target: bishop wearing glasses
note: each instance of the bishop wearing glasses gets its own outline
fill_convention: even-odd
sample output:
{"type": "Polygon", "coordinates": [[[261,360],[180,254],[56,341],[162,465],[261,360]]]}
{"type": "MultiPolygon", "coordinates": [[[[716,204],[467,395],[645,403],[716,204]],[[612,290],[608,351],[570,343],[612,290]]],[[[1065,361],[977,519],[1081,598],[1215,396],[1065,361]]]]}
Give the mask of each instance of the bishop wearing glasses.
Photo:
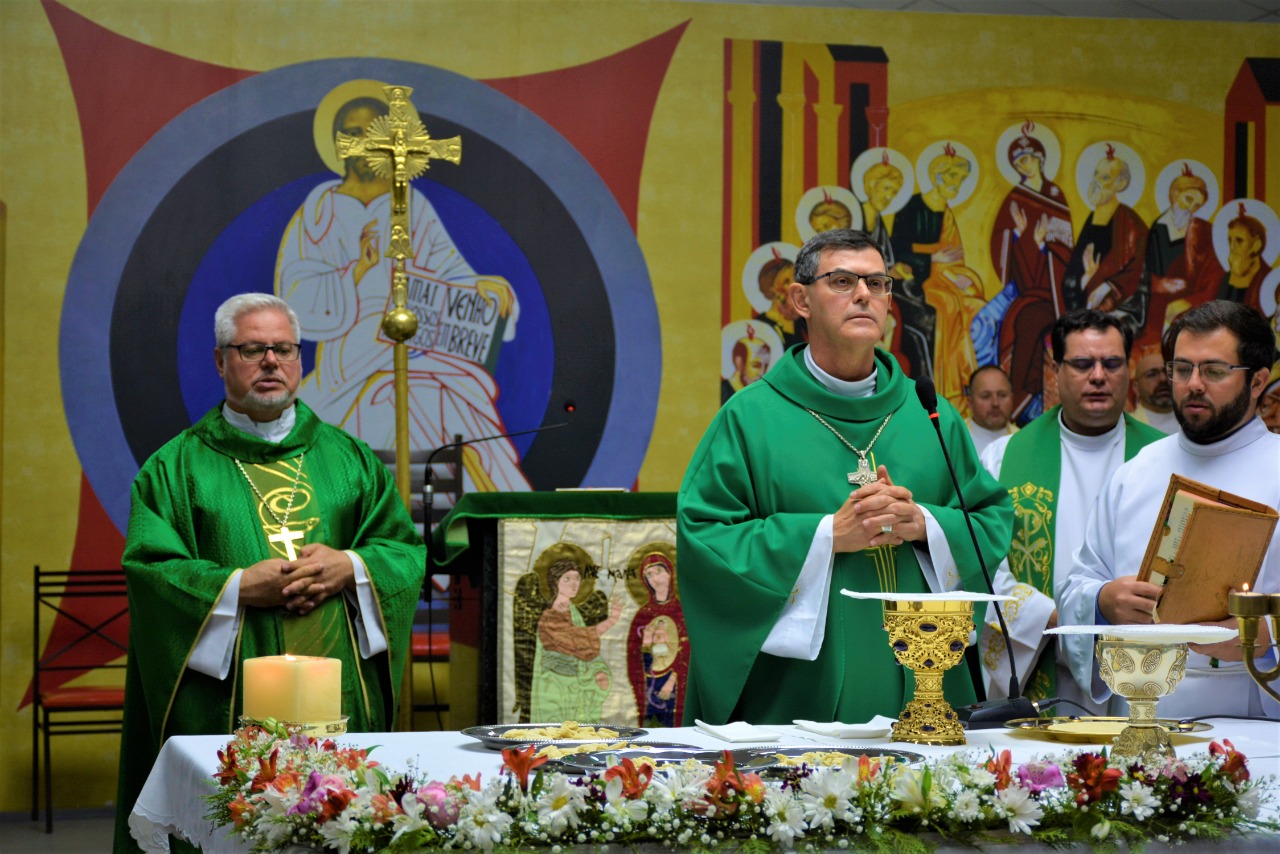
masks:
{"type": "Polygon", "coordinates": [[[266,294],[242,294],[226,301],[215,313],[215,365],[225,384],[225,401],[161,448],[142,467],[135,480],[123,564],[127,580],[131,617],[115,850],[137,850],[124,823],[165,739],[173,735],[230,733],[241,712],[243,660],[284,653],[337,658],[342,662],[342,711],[352,732],[390,730],[425,568],[424,547],[385,467],[362,441],[322,421],[295,397],[301,375],[298,320],[286,302],[266,294]]]}
{"type": "MultiPolygon", "coordinates": [[[[897,716],[911,687],[909,671],[897,665],[882,628],[881,602],[841,597],[839,590],[916,592],[984,588],[933,425],[894,357],[879,347],[894,286],[878,246],[869,234],[845,229],[815,235],[799,252],[788,299],[809,327],[809,343],[792,346],[767,375],[731,397],[714,418],[690,461],[678,498],[678,546],[681,563],[681,596],[692,649],[684,721],[786,723],[796,720],[863,722],[878,714],[897,716]]],[[[994,568],[1007,550],[1013,520],[1007,493],[979,464],[964,421],[950,403],[939,401],[940,425],[986,561],[994,568]]],[[[975,688],[965,668],[951,669],[943,684],[952,704],[972,702],[975,688]]]]}
{"type": "MultiPolygon", "coordinates": [[[[1146,446],[1115,472],[1101,492],[1086,525],[1083,543],[1066,578],[1058,580],[1058,609],[1063,625],[1151,624],[1160,588],[1135,578],[1173,473],[1276,508],[1280,505],[1280,435],[1270,433],[1257,412],[1258,401],[1267,385],[1276,342],[1266,319],[1257,309],[1233,302],[1218,300],[1204,303],[1178,317],[1163,336],[1179,432],[1146,446]]],[[[1190,646],[1185,677],[1175,693],[1160,700],[1160,715],[1170,718],[1210,715],[1262,715],[1280,719],[1280,705],[1260,691],[1244,669],[1238,637],[1218,644],[1190,646]]],[[[1113,715],[1125,704],[1112,696],[1098,675],[1092,636],[1076,635],[1065,646],[1075,680],[1098,702],[1110,701],[1113,715]]],[[[1260,593],[1280,592],[1280,544],[1274,534],[1253,588],[1260,593]]],[[[1261,623],[1257,645],[1258,657],[1275,656],[1266,620],[1261,623]]],[[[1235,618],[1225,616],[1219,624],[1236,628],[1235,618]]]]}

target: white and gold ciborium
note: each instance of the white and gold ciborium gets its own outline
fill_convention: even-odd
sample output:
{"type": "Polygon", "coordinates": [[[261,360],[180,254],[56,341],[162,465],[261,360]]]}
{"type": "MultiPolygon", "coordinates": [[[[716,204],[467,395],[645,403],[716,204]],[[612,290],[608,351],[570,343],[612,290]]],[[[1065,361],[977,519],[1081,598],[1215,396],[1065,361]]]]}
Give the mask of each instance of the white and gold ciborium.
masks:
{"type": "Polygon", "coordinates": [[[958,745],[966,743],[963,726],[956,712],[944,696],[942,683],[945,671],[961,661],[974,631],[973,612],[975,602],[1005,601],[1012,597],[963,592],[939,593],[869,593],[844,589],[841,594],[857,599],[874,599],[883,602],[883,626],[888,634],[890,645],[899,663],[911,670],[915,678],[915,690],[893,725],[893,740],[936,745],[958,745]]]}
{"type": "Polygon", "coordinates": [[[1128,724],[1114,739],[1112,757],[1150,765],[1161,765],[1175,756],[1169,726],[1156,715],[1159,698],[1172,694],[1185,675],[1189,643],[1205,644],[1222,642],[1236,636],[1236,630],[1219,626],[1188,624],[1153,624],[1149,625],[1060,626],[1045,633],[1097,635],[1095,654],[1100,677],[1115,694],[1124,698],[1129,706],[1128,724]]]}

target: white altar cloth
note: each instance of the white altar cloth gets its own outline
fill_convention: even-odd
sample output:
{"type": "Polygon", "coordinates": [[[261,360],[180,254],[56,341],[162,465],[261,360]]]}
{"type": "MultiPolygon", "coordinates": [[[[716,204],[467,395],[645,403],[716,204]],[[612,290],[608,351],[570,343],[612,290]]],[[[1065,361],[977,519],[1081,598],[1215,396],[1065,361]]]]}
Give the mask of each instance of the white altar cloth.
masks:
{"type": "MultiPolygon", "coordinates": [[[[213,774],[218,770],[217,751],[227,745],[229,735],[173,737],[166,742],[130,815],[130,827],[145,852],[168,852],[168,835],[183,838],[207,851],[240,854],[247,849],[224,828],[216,828],[205,817],[209,806],[202,796],[214,792],[213,774]]],[[[432,779],[446,780],[453,776],[481,773],[486,781],[501,771],[501,754],[458,732],[348,734],[335,739],[344,745],[377,748],[370,755],[392,771],[405,771],[411,760],[420,773],[432,779]]],[[[830,739],[789,725],[765,727],[780,734],[780,741],[759,744],[760,748],[793,745],[834,744],[900,748],[933,757],[960,751],[1010,750],[1015,765],[1038,756],[1094,749],[1087,745],[1058,743],[1004,729],[967,731],[968,745],[961,747],[940,747],[877,739],[830,739]]],[[[1177,754],[1183,756],[1207,751],[1210,741],[1227,738],[1247,757],[1252,776],[1280,775],[1280,722],[1210,720],[1212,731],[1178,738],[1177,754]]],[[[694,728],[652,729],[648,738],[673,741],[711,749],[742,748],[753,745],[723,742],[694,728]]],[[[1212,850],[1232,854],[1242,851],[1275,852],[1280,846],[1275,838],[1237,837],[1225,844],[1181,845],[1176,851],[1212,850]]],[[[1019,852],[1053,849],[1020,845],[1019,852]]],[[[1174,848],[1152,844],[1149,852],[1174,848]]]]}

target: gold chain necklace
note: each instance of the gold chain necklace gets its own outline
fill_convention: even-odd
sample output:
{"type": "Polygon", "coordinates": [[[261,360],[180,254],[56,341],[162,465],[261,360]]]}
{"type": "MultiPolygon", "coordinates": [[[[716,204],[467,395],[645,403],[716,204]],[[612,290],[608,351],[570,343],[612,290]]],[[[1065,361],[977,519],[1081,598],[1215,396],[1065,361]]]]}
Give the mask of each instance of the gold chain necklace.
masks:
{"type": "Polygon", "coordinates": [[[297,556],[294,541],[306,536],[304,531],[291,531],[287,524],[298,489],[305,457],[305,451],[299,455],[299,462],[283,518],[276,513],[268,501],[250,477],[239,459],[233,458],[235,464],[263,505],[280,526],[280,532],[267,537],[269,541],[282,543],[289,561],[295,560],[297,556]]]}
{"type": "Polygon", "coordinates": [[[851,485],[855,484],[860,487],[878,480],[876,472],[871,469],[868,459],[868,455],[894,413],[890,412],[881,424],[865,450],[858,449],[851,443],[829,423],[812,409],[804,409],[837,437],[842,443],[859,457],[858,467],[855,472],[847,473],[848,481],[851,485]]]}

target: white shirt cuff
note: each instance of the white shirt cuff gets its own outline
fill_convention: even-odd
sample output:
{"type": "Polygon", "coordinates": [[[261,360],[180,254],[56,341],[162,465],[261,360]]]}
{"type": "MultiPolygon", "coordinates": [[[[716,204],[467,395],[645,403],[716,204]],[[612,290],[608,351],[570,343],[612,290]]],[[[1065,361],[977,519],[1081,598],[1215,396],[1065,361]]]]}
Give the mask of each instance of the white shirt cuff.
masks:
{"type": "MultiPolygon", "coordinates": [[[[371,581],[365,565],[359,555],[354,550],[344,550],[352,560],[356,586],[354,600],[358,610],[360,619],[355,622],[359,649],[362,658],[368,659],[387,650],[389,646],[371,581]]],[[[350,598],[354,595],[347,591],[346,595],[350,598]]]]}
{"type": "Polygon", "coordinates": [[[243,616],[243,610],[239,606],[239,589],[243,570],[237,569],[229,579],[220,598],[215,604],[195,645],[188,662],[188,668],[220,680],[226,679],[229,673],[243,616]]]}
{"type": "Polygon", "coordinates": [[[811,661],[817,659],[824,637],[834,560],[833,515],[827,515],[820,521],[791,596],[760,650],[774,656],[811,661]]]}

